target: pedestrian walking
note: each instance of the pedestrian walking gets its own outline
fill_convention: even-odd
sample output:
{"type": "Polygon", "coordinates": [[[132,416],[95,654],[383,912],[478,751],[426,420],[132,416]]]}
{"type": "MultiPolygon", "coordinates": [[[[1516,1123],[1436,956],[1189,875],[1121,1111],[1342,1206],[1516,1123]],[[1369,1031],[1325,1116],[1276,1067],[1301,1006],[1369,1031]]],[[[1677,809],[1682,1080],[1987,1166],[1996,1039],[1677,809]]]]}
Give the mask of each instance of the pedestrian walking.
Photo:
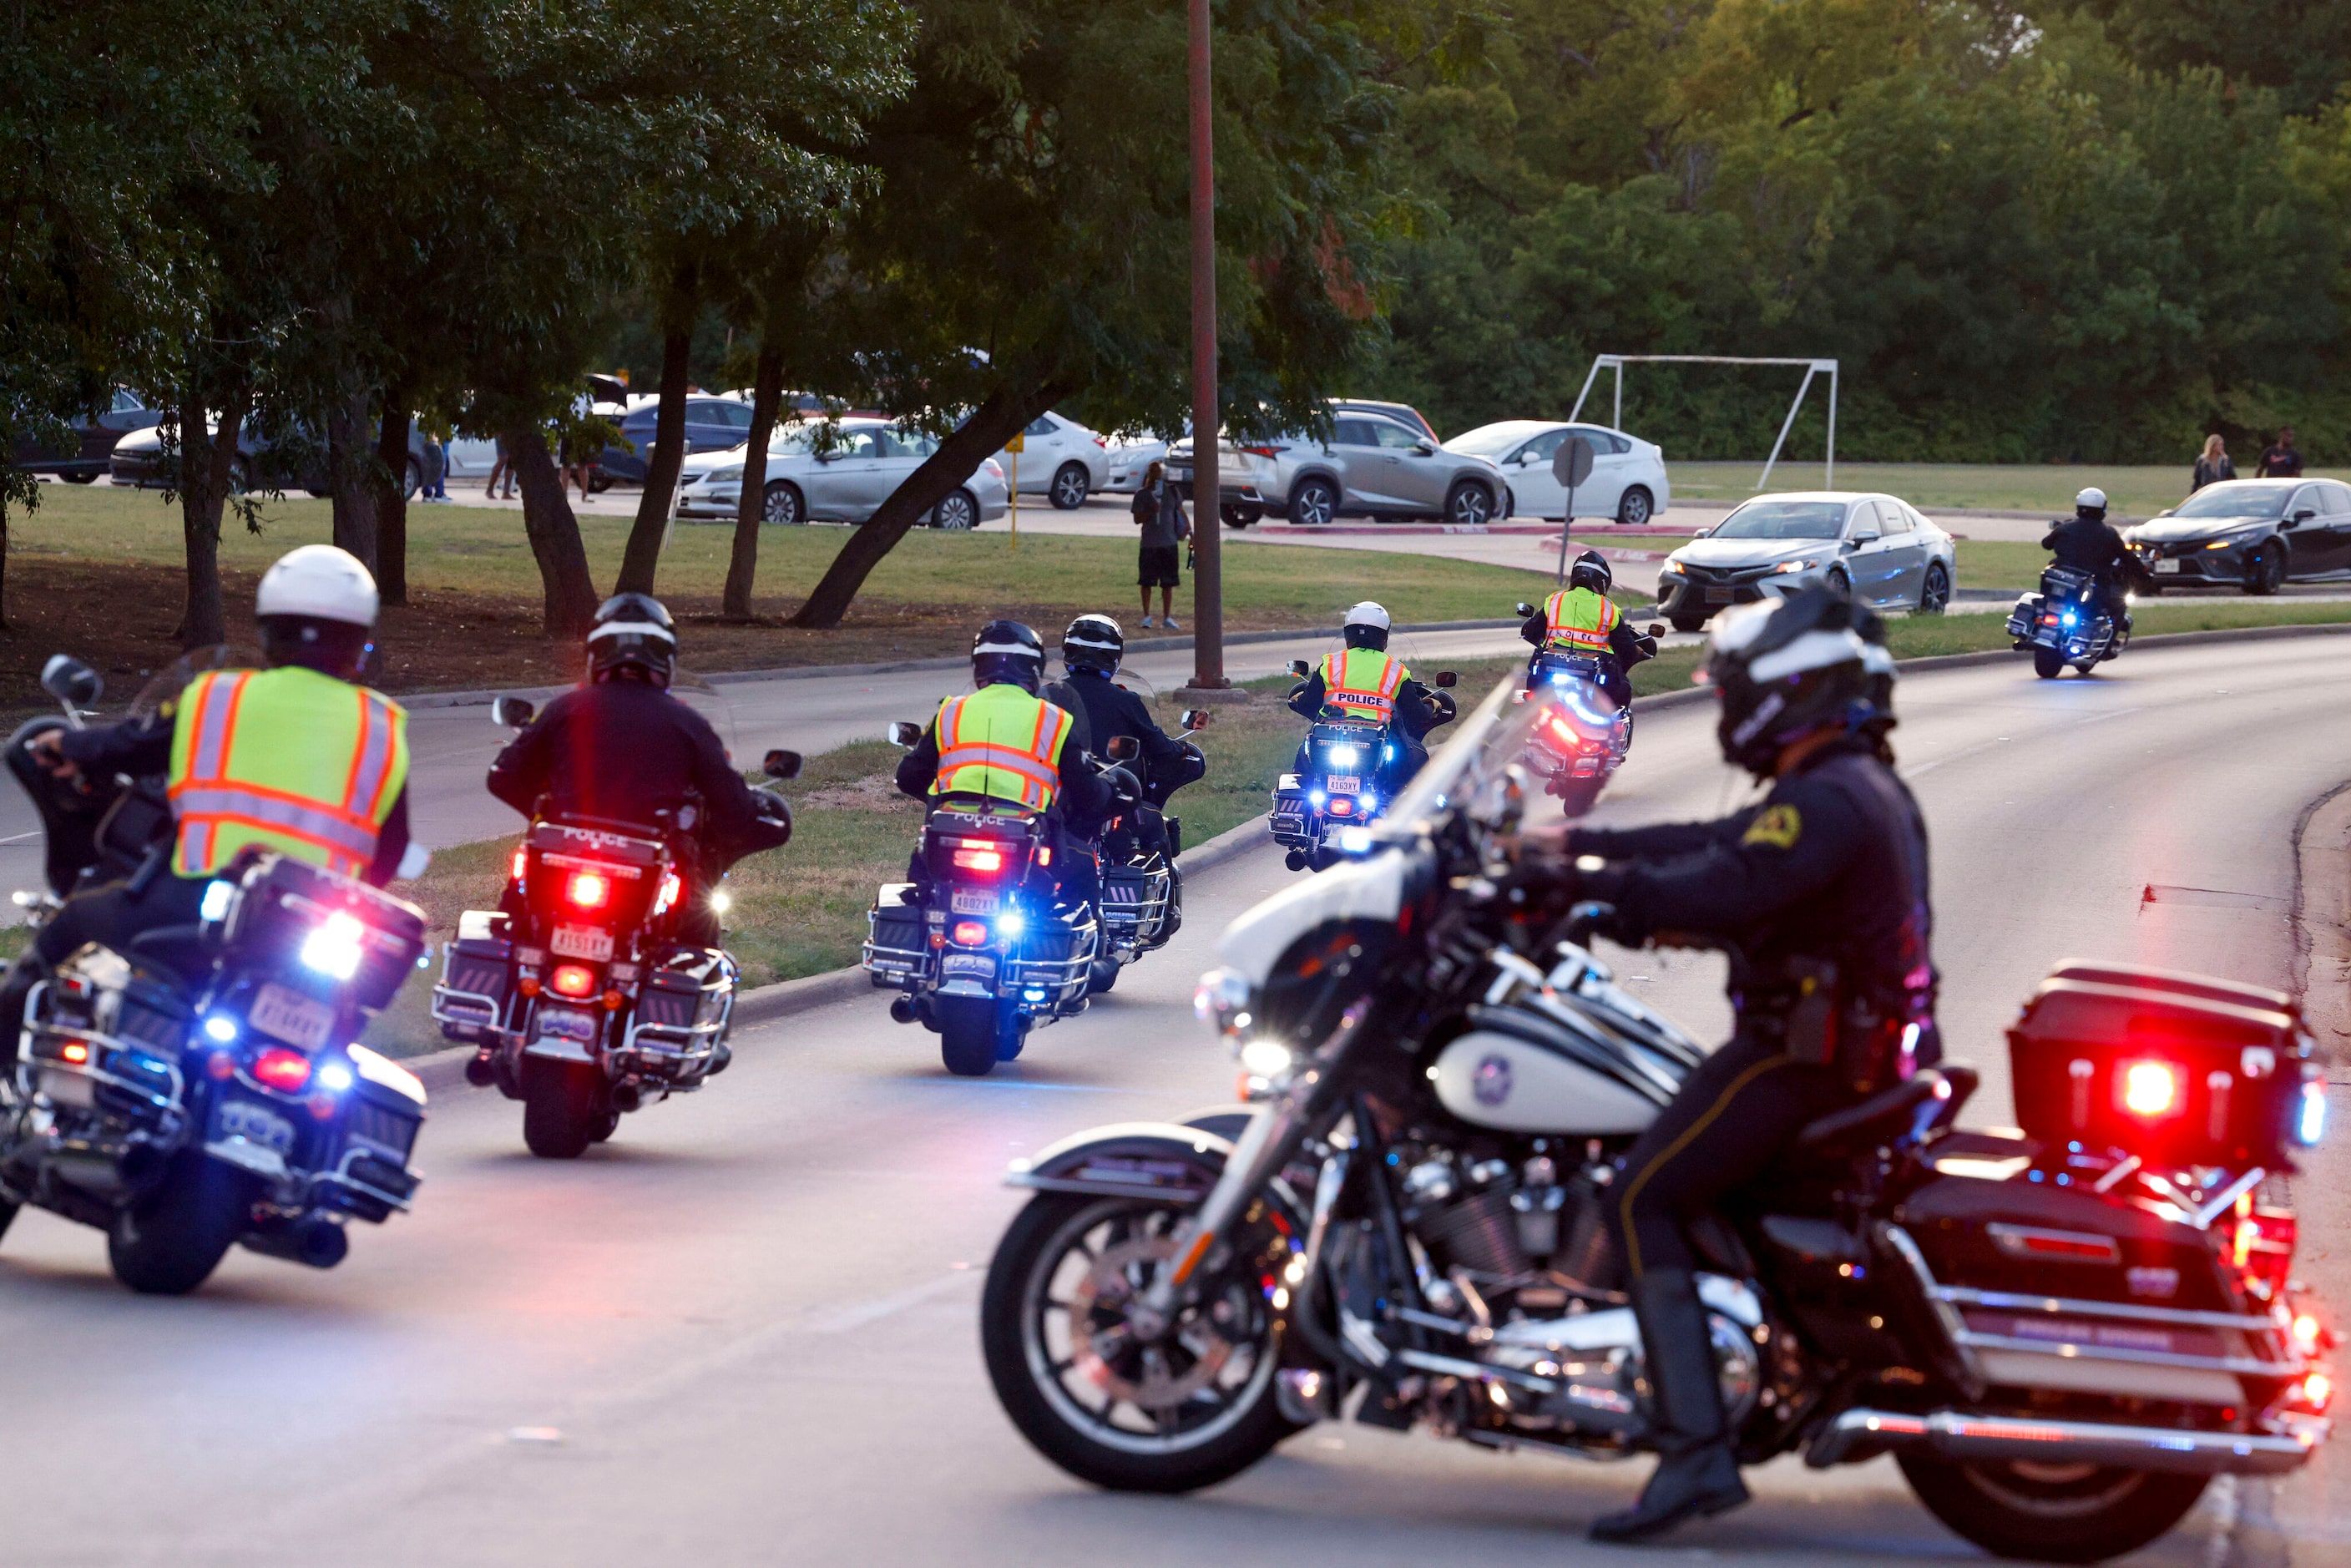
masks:
{"type": "Polygon", "coordinates": [[[2270,477],[2299,478],[2303,473],[2303,458],[2295,445],[2295,432],[2292,426],[2284,426],[2280,429],[2276,442],[2263,451],[2256,476],[2270,477]]]}
{"type": "Polygon", "coordinates": [[[2191,478],[2191,494],[2210,484],[2237,478],[2233,465],[2227,454],[2222,436],[2216,433],[2209,434],[2200,455],[2194,465],[2191,478]]]}
{"type": "Polygon", "coordinates": [[[1181,630],[1172,612],[1172,597],[1179,580],[1178,549],[1191,533],[1191,525],[1176,487],[1165,480],[1164,464],[1154,460],[1147,468],[1143,485],[1132,504],[1132,514],[1140,529],[1138,580],[1144,628],[1155,626],[1151,612],[1152,591],[1158,588],[1161,598],[1161,622],[1167,630],[1181,630]]]}
{"type": "Polygon", "coordinates": [[[493,466],[485,486],[486,499],[509,498],[513,496],[516,478],[516,468],[509,456],[502,435],[494,438],[495,454],[493,466]],[[497,489],[503,477],[507,486],[505,497],[500,497],[497,489]]]}

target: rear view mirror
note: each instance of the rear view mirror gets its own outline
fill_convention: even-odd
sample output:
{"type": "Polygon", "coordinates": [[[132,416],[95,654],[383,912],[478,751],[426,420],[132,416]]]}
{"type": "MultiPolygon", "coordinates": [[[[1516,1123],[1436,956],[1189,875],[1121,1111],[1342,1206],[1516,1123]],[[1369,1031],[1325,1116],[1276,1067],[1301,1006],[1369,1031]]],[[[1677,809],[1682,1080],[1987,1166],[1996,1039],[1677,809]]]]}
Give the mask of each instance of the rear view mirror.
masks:
{"type": "Polygon", "coordinates": [[[1439,688],[1452,688],[1457,683],[1457,673],[1452,671],[1438,671],[1431,677],[1432,685],[1439,688]]]}
{"type": "Polygon", "coordinates": [[[1521,617],[1529,617],[1535,613],[1534,606],[1521,601],[1514,606],[1515,612],[1521,617]]]}
{"type": "Polygon", "coordinates": [[[1691,536],[1693,540],[1708,537],[1714,530],[1709,527],[1702,527],[1694,530],[1691,536]]]}
{"type": "Polygon", "coordinates": [[[886,737],[892,744],[910,749],[920,743],[925,730],[922,726],[911,721],[894,721],[886,727],[886,737]]]}
{"type": "Polygon", "coordinates": [[[1204,709],[1184,710],[1181,716],[1181,728],[1187,733],[1206,728],[1209,722],[1211,710],[1204,709]]]}
{"type": "Polygon", "coordinates": [[[2314,509],[2304,508],[2296,511],[2294,515],[2293,520],[2297,523],[2305,522],[2311,519],[2316,516],[2314,509]]]}
{"type": "Polygon", "coordinates": [[[527,699],[513,697],[494,698],[491,707],[491,715],[494,724],[508,728],[517,730],[528,726],[535,716],[535,705],[527,699]]]}
{"type": "Polygon", "coordinates": [[[1290,674],[1300,679],[1309,678],[1311,673],[1311,667],[1305,660],[1293,660],[1289,666],[1290,674]]]}
{"type": "Polygon", "coordinates": [[[102,695],[104,685],[102,678],[94,668],[70,656],[60,653],[52,656],[44,666],[40,679],[43,688],[61,702],[74,708],[87,708],[95,705],[102,695]]]}
{"type": "Polygon", "coordinates": [[[1426,442],[1415,443],[1412,450],[1416,455],[1426,456],[1433,455],[1437,448],[1426,442]]]}
{"type": "Polygon", "coordinates": [[[763,760],[763,773],[768,778],[781,780],[796,779],[801,771],[803,761],[801,753],[779,748],[768,751],[763,760]]]}
{"type": "Polygon", "coordinates": [[[1647,627],[1646,634],[1652,638],[1660,638],[1666,635],[1667,629],[1662,622],[1653,622],[1647,627]]]}
{"type": "Polygon", "coordinates": [[[1874,531],[1862,531],[1855,533],[1847,542],[1852,546],[1856,548],[1875,543],[1880,538],[1880,535],[1874,531]]]}
{"type": "Polygon", "coordinates": [[[1130,735],[1121,735],[1109,737],[1104,748],[1104,756],[1113,762],[1127,762],[1134,759],[1141,755],[1141,745],[1137,737],[1130,735]]]}

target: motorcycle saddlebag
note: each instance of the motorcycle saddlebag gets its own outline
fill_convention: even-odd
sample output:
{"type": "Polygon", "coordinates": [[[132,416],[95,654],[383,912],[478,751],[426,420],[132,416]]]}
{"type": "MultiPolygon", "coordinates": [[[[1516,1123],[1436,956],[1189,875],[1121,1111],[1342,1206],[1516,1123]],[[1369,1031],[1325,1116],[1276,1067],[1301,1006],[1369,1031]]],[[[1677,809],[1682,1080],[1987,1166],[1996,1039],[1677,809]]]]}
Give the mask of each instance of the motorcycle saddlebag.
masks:
{"type": "Polygon", "coordinates": [[[513,944],[506,936],[506,918],[491,912],[467,910],[461,915],[457,938],[448,946],[443,980],[435,988],[434,1007],[446,1038],[464,1040],[477,1039],[480,1027],[501,1028],[506,1018],[513,973],[513,944]]]}
{"type": "Polygon", "coordinates": [[[387,1006],[425,949],[426,917],[419,907],[357,881],[283,854],[263,855],[242,878],[240,894],[228,917],[223,945],[231,954],[270,963],[284,977],[307,972],[298,956],[311,935],[337,913],[350,916],[362,928],[360,965],[347,981],[350,998],[363,1012],[373,1013],[387,1006]]]}
{"type": "Polygon", "coordinates": [[[2017,1116],[2025,1133],[2055,1149],[2072,1143],[2094,1153],[2120,1148],[2158,1169],[2206,1166],[2291,1169],[2291,1150],[2315,1140],[2324,1113],[2324,1082],[2308,1059],[2313,1044],[2290,999],[2280,993],[2195,976],[2117,965],[2068,964],[2044,980],[2008,1033],[2017,1116]]]}
{"type": "Polygon", "coordinates": [[[901,894],[912,889],[912,883],[883,883],[874,906],[869,911],[869,936],[862,956],[876,986],[895,986],[899,981],[920,972],[926,957],[925,911],[919,905],[901,903],[901,894]]]}
{"type": "Polygon", "coordinates": [[[2029,637],[2034,632],[2043,601],[2038,593],[2025,593],[2020,595],[2012,609],[2005,628],[2007,634],[2012,637],[2029,637]]]}

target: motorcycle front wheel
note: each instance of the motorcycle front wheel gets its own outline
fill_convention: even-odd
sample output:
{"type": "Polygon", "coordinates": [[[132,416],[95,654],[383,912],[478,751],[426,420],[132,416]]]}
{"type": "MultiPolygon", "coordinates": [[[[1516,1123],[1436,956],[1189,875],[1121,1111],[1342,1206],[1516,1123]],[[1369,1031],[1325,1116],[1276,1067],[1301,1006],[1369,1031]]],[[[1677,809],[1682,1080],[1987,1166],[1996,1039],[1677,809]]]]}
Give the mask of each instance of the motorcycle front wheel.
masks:
{"type": "Polygon", "coordinates": [[[109,1232],[108,1255],[118,1281],[139,1294],[180,1295],[194,1291],[209,1277],[246,1224],[251,1201],[246,1176],[192,1148],[173,1156],[163,1176],[151,1192],[119,1209],[109,1232]]]}
{"type": "Polygon", "coordinates": [[[1264,1257],[1246,1239],[1214,1256],[1179,1299],[1168,1331],[1154,1339],[1136,1333],[1132,1317],[1161,1260],[1173,1255],[1188,1209],[1148,1199],[1052,1194],[1037,1197],[1017,1217],[992,1260],[982,1301],[983,1351],[992,1384],[1008,1415],[1040,1454],[1080,1479],[1115,1490],[1178,1494],[1215,1484],[1249,1467],[1299,1427],[1280,1413],[1275,1383],[1280,1335],[1259,1277],[1280,1243],[1269,1234],[1264,1257]]]}
{"type": "Polygon", "coordinates": [[[1938,1521],[1970,1542],[1999,1556],[2060,1563],[2092,1563],[2130,1552],[2168,1532],[2199,1501],[2209,1478],[2193,1475],[2123,1469],[2083,1463],[1968,1462],[1904,1453],[1896,1460],[1915,1492],[1938,1521]]]}
{"type": "Polygon", "coordinates": [[[524,1137],[530,1153],[540,1158],[570,1159],[579,1157],[596,1140],[610,1108],[603,1097],[603,1075],[593,1064],[526,1058],[523,1064],[524,1137]]]}

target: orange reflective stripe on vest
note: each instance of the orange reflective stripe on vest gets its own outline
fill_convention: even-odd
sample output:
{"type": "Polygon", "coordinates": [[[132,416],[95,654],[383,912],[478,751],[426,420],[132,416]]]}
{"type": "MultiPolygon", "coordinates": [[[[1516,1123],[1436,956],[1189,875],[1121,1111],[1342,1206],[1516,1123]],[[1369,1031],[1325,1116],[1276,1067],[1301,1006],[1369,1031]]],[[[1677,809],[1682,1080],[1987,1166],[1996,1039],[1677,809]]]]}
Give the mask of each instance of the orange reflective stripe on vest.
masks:
{"type": "Polygon", "coordinates": [[[940,754],[933,792],[978,794],[1014,801],[1031,810],[1048,810],[1058,796],[1060,753],[1074,722],[1067,712],[1015,686],[998,685],[943,702],[935,727],[940,754]]]}
{"type": "Polygon", "coordinates": [[[275,850],[350,876],[363,873],[374,856],[381,828],[405,781],[407,760],[403,711],[379,695],[310,671],[292,668],[264,672],[238,671],[200,675],[183,694],[175,727],[169,793],[177,824],[174,872],[195,877],[218,870],[247,845],[275,850]]]}
{"type": "Polygon", "coordinates": [[[1610,634],[1621,620],[1621,612],[1605,596],[1586,589],[1574,589],[1553,593],[1546,601],[1545,647],[1593,654],[1608,653],[1610,634]]]}
{"type": "Polygon", "coordinates": [[[1353,649],[1324,656],[1322,672],[1325,688],[1323,706],[1337,708],[1349,716],[1386,722],[1393,717],[1395,695],[1407,674],[1405,664],[1379,650],[1353,649]]]}

